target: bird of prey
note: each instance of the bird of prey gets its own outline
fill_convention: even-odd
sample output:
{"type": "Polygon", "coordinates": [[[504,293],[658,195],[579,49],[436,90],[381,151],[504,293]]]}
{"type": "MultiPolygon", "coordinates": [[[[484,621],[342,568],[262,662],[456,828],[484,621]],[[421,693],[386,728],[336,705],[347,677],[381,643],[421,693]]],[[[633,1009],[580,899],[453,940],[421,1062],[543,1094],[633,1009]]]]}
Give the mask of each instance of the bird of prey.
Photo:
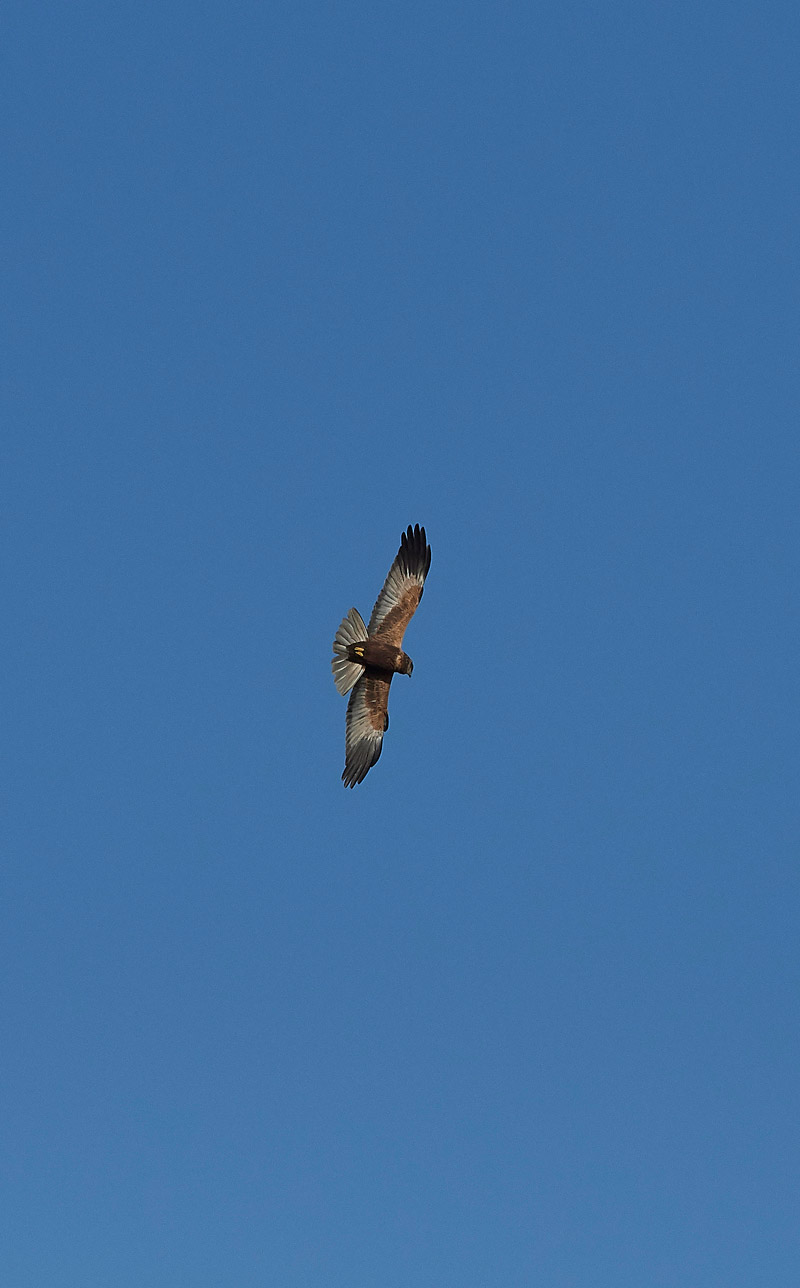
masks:
{"type": "Polygon", "coordinates": [[[346,756],[343,783],[351,788],[361,782],[380,756],[384,734],[388,728],[388,698],[393,673],[412,675],[413,663],[401,648],[404,633],[420,601],[432,558],[424,528],[417,525],[403,533],[399,550],[375,604],[367,627],[356,608],[351,608],[338,628],[333,645],[332,671],[337,689],[342,696],[351,691],[346,718],[346,756]]]}

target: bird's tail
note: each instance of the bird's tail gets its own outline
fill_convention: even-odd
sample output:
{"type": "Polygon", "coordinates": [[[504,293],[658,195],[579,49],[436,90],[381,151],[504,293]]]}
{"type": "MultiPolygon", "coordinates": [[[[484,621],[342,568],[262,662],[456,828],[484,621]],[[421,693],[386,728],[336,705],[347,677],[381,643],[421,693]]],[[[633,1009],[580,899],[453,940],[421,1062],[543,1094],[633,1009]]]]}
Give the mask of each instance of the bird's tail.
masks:
{"type": "Polygon", "coordinates": [[[348,646],[367,640],[367,628],[357,609],[351,608],[341,623],[336,633],[333,645],[334,656],[331,664],[336,688],[340,694],[346,695],[362,675],[364,667],[358,663],[350,660],[348,653],[348,646]]]}

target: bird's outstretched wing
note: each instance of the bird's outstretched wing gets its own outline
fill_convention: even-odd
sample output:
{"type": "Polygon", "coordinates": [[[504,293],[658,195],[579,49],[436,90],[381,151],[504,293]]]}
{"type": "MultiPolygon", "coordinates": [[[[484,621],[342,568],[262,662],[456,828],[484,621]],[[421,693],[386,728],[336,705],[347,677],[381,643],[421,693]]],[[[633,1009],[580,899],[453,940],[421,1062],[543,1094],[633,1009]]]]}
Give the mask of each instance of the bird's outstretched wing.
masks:
{"type": "Polygon", "coordinates": [[[346,762],[342,777],[345,786],[352,787],[363,780],[369,770],[380,757],[384,733],[388,727],[388,701],[391,676],[367,671],[355,685],[349,699],[346,717],[346,762]]]}
{"type": "Polygon", "coordinates": [[[372,636],[378,634],[389,643],[401,648],[404,632],[422,597],[424,582],[431,564],[431,551],[427,541],[424,527],[416,526],[402,535],[400,547],[372,611],[368,626],[368,634],[372,636]]]}

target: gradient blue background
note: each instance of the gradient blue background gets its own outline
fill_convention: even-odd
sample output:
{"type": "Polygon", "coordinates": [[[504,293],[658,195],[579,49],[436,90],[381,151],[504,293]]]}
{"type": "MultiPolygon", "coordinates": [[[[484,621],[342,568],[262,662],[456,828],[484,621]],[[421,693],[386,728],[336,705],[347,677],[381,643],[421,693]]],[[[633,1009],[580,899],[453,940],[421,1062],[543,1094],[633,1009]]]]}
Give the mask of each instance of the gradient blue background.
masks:
{"type": "Polygon", "coordinates": [[[429,1288],[797,1285],[800,1266],[798,751],[798,12],[795,4],[145,3],[71,3],[7,9],[2,72],[5,99],[2,498],[5,835],[0,896],[2,1279],[13,1288],[429,1288]],[[351,603],[368,615],[407,523],[425,523],[434,554],[425,598],[406,638],[415,676],[395,681],[384,757],[358,789],[342,790],[344,706],[330,679],[330,640],[351,603]]]}

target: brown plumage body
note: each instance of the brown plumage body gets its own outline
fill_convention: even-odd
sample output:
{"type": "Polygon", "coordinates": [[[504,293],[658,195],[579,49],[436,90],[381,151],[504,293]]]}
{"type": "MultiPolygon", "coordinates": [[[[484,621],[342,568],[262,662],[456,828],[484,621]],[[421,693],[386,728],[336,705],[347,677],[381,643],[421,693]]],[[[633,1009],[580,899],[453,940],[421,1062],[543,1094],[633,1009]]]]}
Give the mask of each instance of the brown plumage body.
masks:
{"type": "Polygon", "coordinates": [[[348,654],[351,659],[364,665],[368,673],[372,670],[391,674],[395,673],[411,675],[413,668],[413,662],[403,650],[388,642],[379,635],[349,646],[348,654]]]}

